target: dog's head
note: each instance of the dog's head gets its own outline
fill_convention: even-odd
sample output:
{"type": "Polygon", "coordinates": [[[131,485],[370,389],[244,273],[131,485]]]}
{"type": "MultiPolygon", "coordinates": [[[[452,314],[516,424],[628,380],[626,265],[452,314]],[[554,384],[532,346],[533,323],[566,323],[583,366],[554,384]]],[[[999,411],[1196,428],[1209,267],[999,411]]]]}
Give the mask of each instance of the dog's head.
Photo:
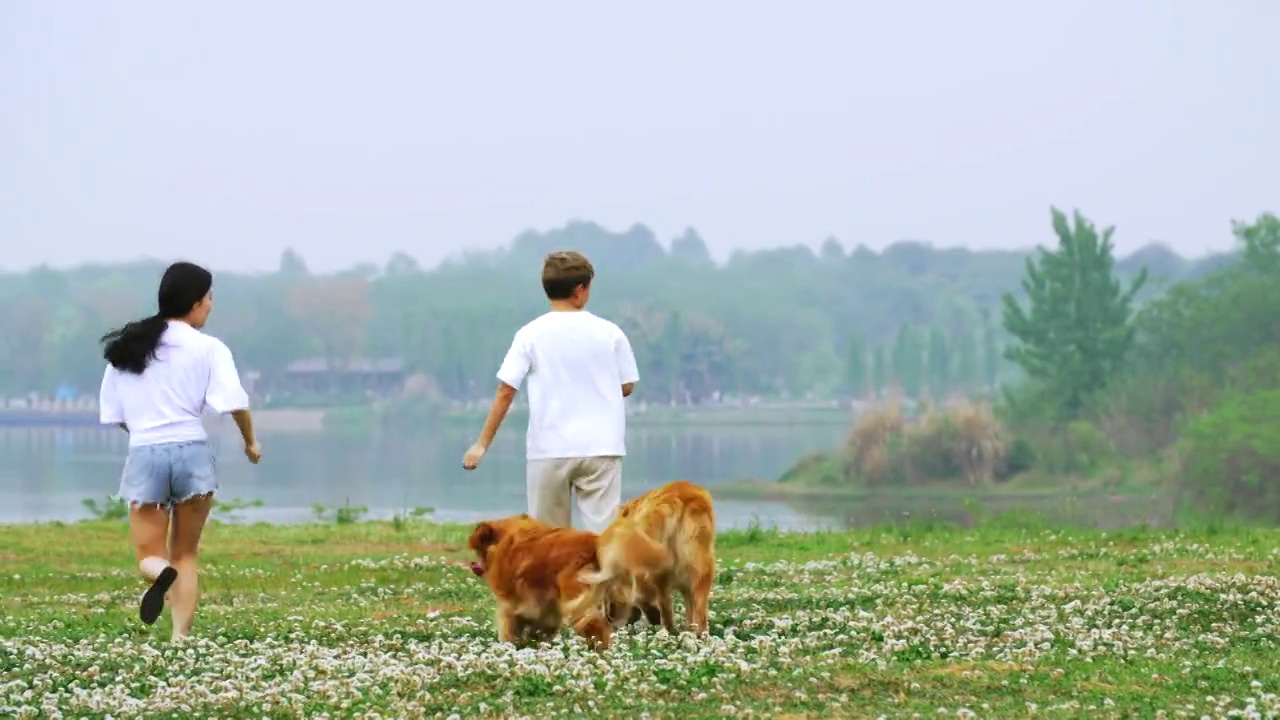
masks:
{"type": "Polygon", "coordinates": [[[612,581],[605,591],[605,614],[610,624],[616,627],[620,627],[633,621],[633,615],[637,608],[634,580],[629,578],[612,581]]]}
{"type": "Polygon", "coordinates": [[[472,563],[472,571],[481,577],[491,565],[495,549],[502,540],[524,530],[533,527],[538,523],[526,514],[506,518],[481,522],[476,525],[468,539],[468,546],[476,555],[477,560],[472,563]]]}

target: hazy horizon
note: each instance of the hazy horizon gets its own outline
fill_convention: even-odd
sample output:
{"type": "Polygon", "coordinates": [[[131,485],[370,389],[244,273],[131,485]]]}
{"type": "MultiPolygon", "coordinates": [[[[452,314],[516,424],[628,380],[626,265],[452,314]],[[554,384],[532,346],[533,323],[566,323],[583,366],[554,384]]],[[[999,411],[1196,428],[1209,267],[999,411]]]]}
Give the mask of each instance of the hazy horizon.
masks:
{"type": "Polygon", "coordinates": [[[1231,222],[1278,209],[1270,170],[1280,159],[1280,97],[1264,91],[1280,73],[1269,39],[1280,5],[1250,0],[1215,6],[1183,0],[1138,5],[1089,1],[1044,5],[990,0],[953,7],[907,2],[884,6],[822,1],[786,7],[761,2],[649,3],[643,12],[579,2],[489,8],[392,2],[357,9],[340,3],[100,4],[18,0],[0,5],[0,106],[17,109],[0,115],[0,269],[185,257],[224,271],[268,271],[291,246],[322,274],[406,252],[428,268],[462,252],[503,247],[528,228],[544,233],[579,219],[618,232],[642,223],[664,244],[693,226],[720,262],[734,250],[819,244],[833,235],[847,248],[916,240],[940,247],[1021,250],[1052,242],[1048,208],[1079,209],[1100,226],[1115,225],[1119,255],[1157,241],[1190,258],[1232,248],[1231,222]]]}

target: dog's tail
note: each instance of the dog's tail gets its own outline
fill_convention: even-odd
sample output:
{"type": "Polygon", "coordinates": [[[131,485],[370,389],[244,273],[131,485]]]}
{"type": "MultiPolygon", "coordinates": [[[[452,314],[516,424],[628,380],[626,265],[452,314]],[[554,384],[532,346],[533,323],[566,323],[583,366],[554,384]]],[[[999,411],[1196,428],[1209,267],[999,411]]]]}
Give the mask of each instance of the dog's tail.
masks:
{"type": "Polygon", "coordinates": [[[625,584],[631,584],[636,574],[650,574],[663,572],[671,568],[674,562],[667,549],[644,533],[640,528],[629,522],[619,522],[611,526],[600,536],[597,547],[597,569],[580,571],[578,578],[588,589],[569,606],[570,614],[582,614],[588,607],[594,612],[607,610],[612,592],[621,592],[629,598],[630,592],[623,589],[625,584]]]}
{"type": "Polygon", "coordinates": [[[669,570],[673,564],[673,559],[667,548],[653,539],[632,523],[619,523],[610,528],[601,536],[597,551],[600,570],[593,572],[584,572],[579,577],[586,584],[597,585],[625,575],[646,574],[656,574],[669,570]]]}

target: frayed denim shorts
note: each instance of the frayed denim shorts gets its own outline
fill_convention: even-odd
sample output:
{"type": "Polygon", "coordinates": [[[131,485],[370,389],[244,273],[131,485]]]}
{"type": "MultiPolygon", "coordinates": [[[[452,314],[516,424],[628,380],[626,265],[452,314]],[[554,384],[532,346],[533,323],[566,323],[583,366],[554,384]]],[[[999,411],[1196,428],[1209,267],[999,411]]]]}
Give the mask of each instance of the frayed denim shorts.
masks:
{"type": "Polygon", "coordinates": [[[207,441],[199,440],[138,446],[129,448],[121,478],[118,496],[132,506],[158,506],[166,508],[200,496],[211,495],[217,490],[214,455],[207,441]]]}

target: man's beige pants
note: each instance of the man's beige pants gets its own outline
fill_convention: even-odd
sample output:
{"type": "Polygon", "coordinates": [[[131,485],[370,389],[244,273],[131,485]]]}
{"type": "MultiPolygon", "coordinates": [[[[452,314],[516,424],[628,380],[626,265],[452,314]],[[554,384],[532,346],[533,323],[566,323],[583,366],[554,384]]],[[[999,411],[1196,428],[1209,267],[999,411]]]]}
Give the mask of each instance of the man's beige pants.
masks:
{"type": "Polygon", "coordinates": [[[571,498],[575,496],[580,517],[587,530],[600,533],[611,523],[616,514],[620,501],[622,457],[603,456],[599,457],[536,459],[527,461],[527,492],[529,515],[544,522],[563,527],[571,527],[571,498]]]}

